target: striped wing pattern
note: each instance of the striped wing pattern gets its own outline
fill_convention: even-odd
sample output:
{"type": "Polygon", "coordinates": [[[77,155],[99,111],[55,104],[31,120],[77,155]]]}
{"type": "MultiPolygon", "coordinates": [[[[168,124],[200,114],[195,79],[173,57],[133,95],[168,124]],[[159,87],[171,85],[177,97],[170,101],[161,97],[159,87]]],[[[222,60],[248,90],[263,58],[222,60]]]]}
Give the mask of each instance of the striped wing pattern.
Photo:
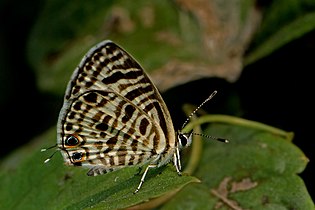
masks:
{"type": "Polygon", "coordinates": [[[170,115],[164,102],[158,91],[141,67],[129,54],[111,41],[103,41],[91,49],[85,56],[74,72],[67,88],[62,109],[59,116],[57,131],[58,138],[57,143],[66,163],[70,165],[83,166],[91,168],[87,175],[96,175],[119,169],[129,165],[139,165],[148,163],[160,166],[168,162],[173,157],[176,147],[175,134],[170,115]]]}

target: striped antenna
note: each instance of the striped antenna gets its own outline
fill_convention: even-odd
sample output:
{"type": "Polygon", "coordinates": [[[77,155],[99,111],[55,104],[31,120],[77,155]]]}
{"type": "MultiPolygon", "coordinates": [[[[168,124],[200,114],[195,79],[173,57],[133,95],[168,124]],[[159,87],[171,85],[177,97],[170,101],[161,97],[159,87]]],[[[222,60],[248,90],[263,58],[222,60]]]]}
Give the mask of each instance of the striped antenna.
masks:
{"type": "Polygon", "coordinates": [[[183,123],[182,128],[183,129],[187,124],[193,115],[206,103],[214,97],[214,95],[218,92],[216,91],[217,90],[213,91],[211,95],[196,108],[187,118],[185,122],[183,123]]]}
{"type": "Polygon", "coordinates": [[[201,134],[192,132],[193,135],[196,135],[208,138],[219,141],[224,143],[228,143],[230,142],[226,139],[220,138],[217,137],[204,134],[201,134]]]}

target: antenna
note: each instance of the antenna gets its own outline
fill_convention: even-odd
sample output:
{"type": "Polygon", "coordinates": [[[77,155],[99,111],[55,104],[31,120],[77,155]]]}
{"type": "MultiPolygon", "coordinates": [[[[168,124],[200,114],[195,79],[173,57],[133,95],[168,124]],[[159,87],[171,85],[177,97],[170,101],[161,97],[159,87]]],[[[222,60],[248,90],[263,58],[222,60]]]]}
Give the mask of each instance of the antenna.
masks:
{"type": "Polygon", "coordinates": [[[215,97],[213,96],[217,93],[216,89],[215,91],[213,91],[211,95],[204,101],[190,114],[185,121],[182,126],[182,129],[185,127],[193,115],[206,103],[212,98],[215,97]]]}
{"type": "Polygon", "coordinates": [[[196,135],[208,138],[219,141],[224,143],[228,143],[230,142],[226,139],[216,137],[204,134],[201,134],[192,132],[193,135],[196,135]]]}

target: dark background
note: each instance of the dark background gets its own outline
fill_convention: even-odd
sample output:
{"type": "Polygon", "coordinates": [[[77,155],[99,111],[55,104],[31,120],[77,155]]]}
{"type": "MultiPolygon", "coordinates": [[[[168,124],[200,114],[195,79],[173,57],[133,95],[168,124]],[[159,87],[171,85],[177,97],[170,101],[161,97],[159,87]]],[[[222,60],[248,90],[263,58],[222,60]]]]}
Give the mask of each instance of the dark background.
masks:
{"type": "MultiPolygon", "coordinates": [[[[198,104],[208,96],[209,87],[219,91],[215,99],[224,105],[213,109],[213,113],[234,114],[232,110],[224,110],[228,96],[237,95],[240,99],[240,104],[244,118],[261,122],[295,133],[294,143],[303,151],[310,160],[306,169],[301,175],[312,197],[315,195],[314,167],[314,127],[313,122],[314,116],[314,76],[313,78],[315,47],[315,30],[280,49],[269,56],[245,68],[237,83],[232,84],[220,79],[212,78],[190,83],[167,91],[164,95],[173,117],[180,113],[174,109],[183,101],[198,104]],[[180,101],[172,101],[170,96],[175,92],[183,96],[180,101]]],[[[41,5],[35,1],[31,3],[24,1],[0,2],[0,21],[1,25],[0,34],[0,87],[1,137],[2,144],[0,148],[1,159],[15,149],[27,143],[35,136],[56,124],[58,114],[62,104],[63,97],[40,92],[36,86],[36,76],[26,60],[26,44],[31,28],[37,17],[41,5]]],[[[175,126],[180,126],[181,117],[174,121],[175,126]]]]}

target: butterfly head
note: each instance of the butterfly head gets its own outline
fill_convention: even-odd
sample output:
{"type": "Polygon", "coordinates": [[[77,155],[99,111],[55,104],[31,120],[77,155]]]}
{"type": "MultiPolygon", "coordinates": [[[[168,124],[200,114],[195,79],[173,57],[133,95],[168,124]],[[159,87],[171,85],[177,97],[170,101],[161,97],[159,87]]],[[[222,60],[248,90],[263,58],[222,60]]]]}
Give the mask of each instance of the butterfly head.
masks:
{"type": "Polygon", "coordinates": [[[188,133],[186,133],[178,132],[177,137],[178,142],[178,146],[180,150],[182,149],[190,146],[192,142],[192,134],[193,134],[192,132],[188,133]]]}

